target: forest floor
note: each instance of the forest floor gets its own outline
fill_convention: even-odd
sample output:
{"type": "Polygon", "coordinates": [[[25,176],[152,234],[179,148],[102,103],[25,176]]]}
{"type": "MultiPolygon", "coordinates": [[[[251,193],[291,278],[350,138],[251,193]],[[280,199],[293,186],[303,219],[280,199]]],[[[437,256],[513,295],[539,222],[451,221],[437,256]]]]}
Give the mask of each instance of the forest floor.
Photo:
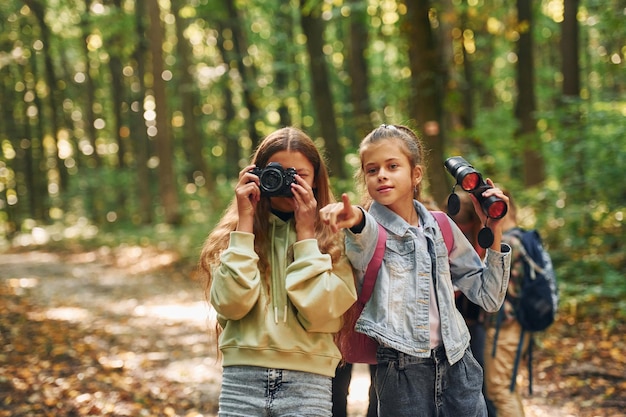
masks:
{"type": "MultiPolygon", "coordinates": [[[[0,252],[0,417],[45,416],[130,416],[203,417],[216,416],[221,371],[215,348],[212,317],[200,283],[194,277],[193,267],[179,264],[176,254],[151,249],[127,247],[116,250],[64,253],[42,251],[0,252]]],[[[556,323],[540,338],[534,361],[533,395],[524,394],[524,403],[528,417],[559,416],[593,417],[626,416],[626,324],[607,317],[574,317],[571,312],[564,312],[556,323]]],[[[367,404],[368,369],[357,365],[349,399],[350,417],[362,417],[367,404]]],[[[524,366],[518,382],[523,388],[527,386],[527,372],[524,366]]]]}

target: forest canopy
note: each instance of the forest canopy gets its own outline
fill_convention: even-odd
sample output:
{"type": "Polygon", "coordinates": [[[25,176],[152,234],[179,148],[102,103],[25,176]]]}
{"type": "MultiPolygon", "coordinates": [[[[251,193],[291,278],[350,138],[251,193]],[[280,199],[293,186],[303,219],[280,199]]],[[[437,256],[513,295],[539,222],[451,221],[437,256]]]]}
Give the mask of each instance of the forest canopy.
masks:
{"type": "Polygon", "coordinates": [[[381,123],[407,124],[419,132],[428,151],[427,192],[441,206],[454,184],[442,165],[447,156],[461,155],[516,196],[522,226],[539,228],[553,252],[560,275],[568,277],[570,291],[626,300],[624,237],[625,187],[611,184],[623,177],[626,160],[626,80],[625,7],[619,0],[519,0],[515,2],[474,0],[239,0],[6,0],[0,6],[0,95],[2,102],[0,129],[0,239],[2,246],[95,239],[102,245],[111,231],[139,241],[172,239],[192,256],[232,196],[232,183],[262,137],[279,126],[294,125],[305,129],[326,153],[336,192],[358,193],[352,179],[359,162],[355,148],[367,132],[381,123]]]}

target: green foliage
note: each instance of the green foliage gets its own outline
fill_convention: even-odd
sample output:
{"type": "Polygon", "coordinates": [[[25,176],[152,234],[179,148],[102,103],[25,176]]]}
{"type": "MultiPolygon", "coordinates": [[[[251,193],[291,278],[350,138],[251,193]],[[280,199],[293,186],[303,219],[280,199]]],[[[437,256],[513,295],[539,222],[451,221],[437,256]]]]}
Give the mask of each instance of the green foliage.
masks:
{"type": "MultiPolygon", "coordinates": [[[[316,135],[322,121],[315,119],[306,46],[299,23],[298,1],[233,2],[238,16],[231,16],[224,1],[183,2],[177,24],[183,25],[185,39],[177,39],[169,9],[161,10],[166,37],[163,47],[166,73],[170,76],[168,104],[176,138],[173,158],[184,224],[177,228],[163,224],[152,141],[148,164],[152,168],[150,185],[152,225],[143,224],[137,181],[138,148],[135,130],[151,125],[139,89],[138,46],[150,40],[138,38],[133,0],[124,2],[119,9],[108,1],[85,10],[85,4],[68,1],[43,1],[50,37],[43,49],[41,41],[42,28],[24,3],[11,0],[0,5],[1,44],[0,93],[4,100],[0,123],[0,227],[2,243],[94,246],[145,245],[176,249],[191,261],[233,195],[233,175],[253,151],[251,128],[265,135],[282,123],[280,112],[286,108],[292,123],[316,135]],[[203,135],[201,153],[211,167],[216,189],[210,194],[199,184],[187,184],[181,173],[195,170],[181,151],[185,125],[178,73],[185,69],[194,77],[197,106],[194,110],[203,135]],[[120,125],[113,121],[111,58],[119,59],[124,73],[120,125]],[[119,169],[115,128],[126,130],[124,159],[131,168],[119,169]],[[176,42],[190,42],[189,68],[179,69],[176,42]],[[24,138],[41,145],[32,161],[25,158],[24,138]],[[29,196],[47,189],[46,205],[31,208],[29,196]],[[61,190],[57,163],[68,167],[68,187],[61,190]],[[93,139],[86,123],[90,107],[99,126],[93,139]],[[48,85],[47,57],[55,73],[54,85],[48,85]],[[57,120],[52,120],[50,97],[56,97],[57,120]],[[95,168],[91,140],[103,164],[95,168]],[[38,189],[30,189],[33,176],[44,179],[38,189]],[[250,114],[244,94],[258,107],[250,114]],[[234,28],[241,28],[242,39],[235,39],[234,28]],[[234,43],[245,39],[245,48],[239,50],[234,43]],[[145,121],[133,118],[145,111],[145,121]],[[64,157],[55,159],[60,147],[64,157]],[[92,87],[93,101],[86,93],[92,87]]],[[[591,302],[587,297],[624,297],[626,262],[623,251],[626,193],[620,183],[626,163],[624,81],[623,40],[625,32],[620,1],[582,0],[579,12],[581,51],[581,99],[566,101],[560,95],[560,15],[553,1],[544,0],[534,5],[535,85],[537,128],[548,178],[540,187],[526,189],[521,181],[523,142],[515,138],[516,41],[519,29],[511,2],[456,2],[445,12],[434,6],[431,24],[435,30],[452,29],[456,34],[438,32],[440,39],[455,39],[442,72],[449,75],[446,100],[445,153],[463,155],[486,175],[512,191],[520,208],[522,226],[539,228],[555,258],[566,297],[591,302]],[[472,64],[475,107],[471,130],[461,127],[457,120],[463,117],[464,59],[472,64]],[[459,53],[459,44],[475,48],[465,56],[459,53]]],[[[407,110],[412,93],[407,40],[402,34],[403,4],[391,1],[319,2],[326,26],[324,49],[344,155],[331,155],[344,161],[349,173],[359,169],[355,148],[361,138],[352,131],[349,66],[350,7],[360,10],[369,30],[365,57],[367,64],[372,123],[402,123],[418,128],[407,110]]],[[[353,179],[330,179],[337,198],[346,191],[355,202],[361,197],[353,179]]],[[[153,84],[150,73],[143,80],[148,88],[153,84]]]]}

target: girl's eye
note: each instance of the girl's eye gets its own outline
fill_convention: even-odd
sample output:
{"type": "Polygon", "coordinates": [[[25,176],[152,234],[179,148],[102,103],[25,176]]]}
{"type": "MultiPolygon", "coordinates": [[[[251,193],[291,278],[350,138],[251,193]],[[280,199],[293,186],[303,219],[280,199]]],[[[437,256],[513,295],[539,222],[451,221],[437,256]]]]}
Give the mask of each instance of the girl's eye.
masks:
{"type": "Polygon", "coordinates": [[[390,164],[390,168],[393,169],[394,169],[398,168],[398,164],[394,163],[392,164],[390,164]]]}
{"type": "Polygon", "coordinates": [[[375,168],[369,168],[365,171],[367,172],[365,173],[372,174],[376,173],[377,169],[375,168]]]}

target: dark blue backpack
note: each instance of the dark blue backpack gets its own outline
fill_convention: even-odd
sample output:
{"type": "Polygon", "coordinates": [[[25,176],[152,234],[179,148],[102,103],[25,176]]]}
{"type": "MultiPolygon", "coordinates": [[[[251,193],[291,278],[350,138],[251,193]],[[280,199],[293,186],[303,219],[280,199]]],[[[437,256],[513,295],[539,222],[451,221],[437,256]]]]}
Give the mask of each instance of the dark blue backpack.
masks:
{"type": "Polygon", "coordinates": [[[524,275],[521,286],[521,292],[515,310],[517,319],[524,330],[535,332],[545,330],[554,322],[556,316],[558,304],[558,291],[555,273],[549,253],[545,250],[539,233],[535,230],[524,230],[519,227],[506,232],[520,240],[523,247],[522,254],[524,261],[524,275]]]}

